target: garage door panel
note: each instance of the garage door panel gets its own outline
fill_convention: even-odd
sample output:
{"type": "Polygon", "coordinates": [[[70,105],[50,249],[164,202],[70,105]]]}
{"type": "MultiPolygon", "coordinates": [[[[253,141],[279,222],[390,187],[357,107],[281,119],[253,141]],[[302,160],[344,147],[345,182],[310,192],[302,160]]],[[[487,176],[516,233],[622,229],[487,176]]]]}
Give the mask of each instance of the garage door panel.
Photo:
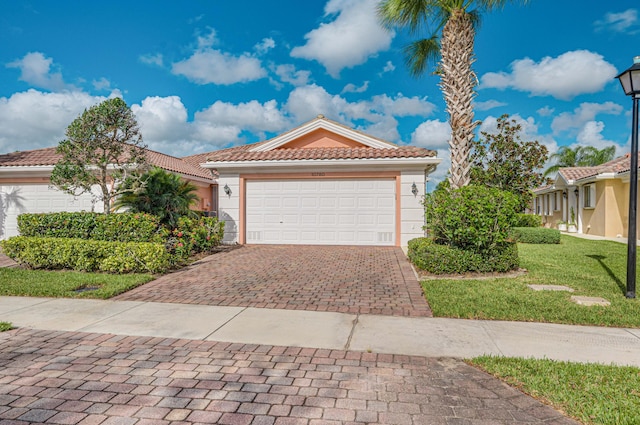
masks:
{"type": "Polygon", "coordinates": [[[246,239],[248,243],[255,243],[371,245],[393,245],[395,241],[395,179],[338,179],[302,180],[246,181],[246,239]],[[261,198],[260,202],[253,201],[261,198]]]}

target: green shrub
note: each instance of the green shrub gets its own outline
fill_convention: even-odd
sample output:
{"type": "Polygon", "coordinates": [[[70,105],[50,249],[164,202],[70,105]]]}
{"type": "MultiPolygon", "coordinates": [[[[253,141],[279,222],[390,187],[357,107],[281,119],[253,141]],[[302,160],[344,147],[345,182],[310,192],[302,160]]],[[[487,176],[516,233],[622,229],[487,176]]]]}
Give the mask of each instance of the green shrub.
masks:
{"type": "Polygon", "coordinates": [[[166,271],[171,263],[170,255],[162,244],[142,242],[118,242],[87,240],[66,238],[32,237],[18,236],[0,242],[4,253],[15,260],[36,269],[71,269],[81,271],[100,271],[114,273],[122,273],[143,272],[158,273],[166,271]]]}
{"type": "Polygon", "coordinates": [[[480,253],[493,251],[508,241],[511,227],[515,224],[518,204],[518,199],[514,194],[493,188],[469,185],[456,190],[438,190],[428,195],[425,199],[425,209],[428,229],[435,242],[440,245],[447,245],[465,251],[480,253]]]}
{"type": "Polygon", "coordinates": [[[519,268],[517,245],[511,242],[503,242],[490,251],[479,253],[450,246],[436,244],[431,238],[418,238],[408,241],[408,256],[411,262],[420,269],[436,274],[461,274],[471,272],[487,273],[492,272],[506,272],[519,268]]]}
{"type": "Polygon", "coordinates": [[[210,251],[213,247],[219,245],[222,241],[224,230],[224,222],[217,221],[217,218],[207,217],[201,217],[194,219],[186,217],[179,217],[177,227],[171,231],[166,245],[168,250],[175,259],[176,263],[186,260],[192,253],[197,253],[210,251]]]}
{"type": "Polygon", "coordinates": [[[519,213],[515,222],[514,227],[525,227],[534,228],[542,226],[542,217],[538,215],[532,214],[519,213]]]}
{"type": "Polygon", "coordinates": [[[91,239],[105,241],[134,242],[147,242],[164,243],[169,233],[160,226],[158,218],[149,214],[137,213],[106,214],[86,212],[61,212],[59,213],[29,214],[22,214],[18,216],[18,226],[21,236],[91,239]]]}
{"type": "Polygon", "coordinates": [[[516,227],[512,229],[512,238],[518,242],[532,244],[560,244],[560,230],[547,228],[516,227]]]}

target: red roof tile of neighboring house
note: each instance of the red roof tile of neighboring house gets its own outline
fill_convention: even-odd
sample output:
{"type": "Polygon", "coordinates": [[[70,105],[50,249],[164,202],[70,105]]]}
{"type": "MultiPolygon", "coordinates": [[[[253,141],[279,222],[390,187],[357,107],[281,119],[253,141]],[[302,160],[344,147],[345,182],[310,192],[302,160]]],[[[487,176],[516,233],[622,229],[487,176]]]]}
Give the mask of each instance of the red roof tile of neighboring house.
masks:
{"type": "MultiPolygon", "coordinates": [[[[62,156],[56,153],[56,148],[44,148],[39,150],[21,151],[0,155],[0,167],[16,167],[21,166],[25,167],[34,166],[54,166],[62,156]]],[[[147,149],[148,160],[150,164],[164,169],[168,171],[179,173],[188,176],[197,177],[212,180],[213,178],[209,171],[198,166],[189,163],[178,158],[147,149]]]]}
{"type": "Polygon", "coordinates": [[[560,168],[558,172],[568,181],[572,181],[597,175],[598,173],[599,167],[568,167],[564,168],[560,168]]]}
{"type": "Polygon", "coordinates": [[[404,146],[400,146],[396,148],[383,148],[385,149],[367,147],[357,148],[303,148],[279,149],[267,151],[260,151],[256,152],[248,151],[256,145],[245,145],[237,147],[211,152],[206,157],[209,162],[261,161],[276,160],[322,160],[345,159],[371,159],[394,158],[417,158],[434,157],[437,153],[434,151],[418,147],[404,146]]]}

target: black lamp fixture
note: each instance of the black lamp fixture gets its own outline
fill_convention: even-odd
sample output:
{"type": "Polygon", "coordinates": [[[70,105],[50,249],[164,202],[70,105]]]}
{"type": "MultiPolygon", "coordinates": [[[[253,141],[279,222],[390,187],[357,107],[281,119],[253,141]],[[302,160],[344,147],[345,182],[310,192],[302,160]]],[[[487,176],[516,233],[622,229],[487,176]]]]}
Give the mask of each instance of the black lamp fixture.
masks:
{"type": "Polygon", "coordinates": [[[574,191],[574,194],[577,198],[579,195],[579,190],[577,186],[574,191]]]}
{"type": "Polygon", "coordinates": [[[224,188],[223,188],[225,193],[227,196],[231,196],[232,190],[231,192],[231,188],[227,185],[229,184],[225,184],[224,188]]]}
{"type": "Polygon", "coordinates": [[[411,191],[414,196],[416,196],[418,195],[418,189],[416,184],[415,182],[412,184],[411,191]]]}
{"type": "Polygon", "coordinates": [[[635,298],[636,274],[637,227],[637,199],[638,159],[638,100],[640,97],[640,56],[635,56],[633,65],[616,77],[620,82],[625,94],[632,97],[632,126],[631,141],[630,164],[630,179],[629,202],[628,227],[627,272],[626,281],[627,287],[626,298],[635,298]]]}
{"type": "Polygon", "coordinates": [[[567,199],[568,196],[567,191],[563,191],[562,193],[563,199],[567,199]]]}

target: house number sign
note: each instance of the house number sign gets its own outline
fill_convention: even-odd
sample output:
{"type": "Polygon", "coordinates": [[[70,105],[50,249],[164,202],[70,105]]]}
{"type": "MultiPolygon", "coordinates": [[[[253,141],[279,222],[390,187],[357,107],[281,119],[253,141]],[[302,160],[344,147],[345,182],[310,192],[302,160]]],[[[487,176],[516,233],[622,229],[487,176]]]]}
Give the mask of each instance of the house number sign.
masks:
{"type": "Polygon", "coordinates": [[[311,176],[316,177],[321,177],[325,176],[325,173],[323,172],[315,172],[311,173],[311,176]]]}

